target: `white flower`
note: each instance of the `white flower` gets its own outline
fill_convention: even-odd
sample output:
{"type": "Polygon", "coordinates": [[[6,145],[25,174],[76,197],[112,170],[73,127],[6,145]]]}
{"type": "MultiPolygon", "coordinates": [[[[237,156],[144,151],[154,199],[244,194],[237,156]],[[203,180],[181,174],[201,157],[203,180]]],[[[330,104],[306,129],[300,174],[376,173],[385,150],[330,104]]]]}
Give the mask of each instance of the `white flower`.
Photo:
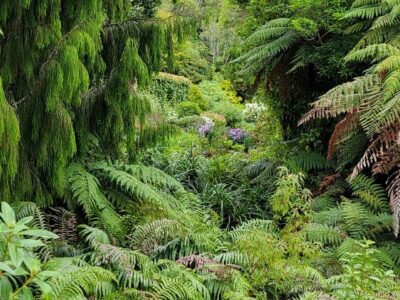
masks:
{"type": "Polygon", "coordinates": [[[257,120],[262,112],[266,110],[266,108],[264,104],[255,102],[256,103],[246,103],[245,106],[243,113],[244,116],[247,121],[253,122],[257,121],[257,120]]]}

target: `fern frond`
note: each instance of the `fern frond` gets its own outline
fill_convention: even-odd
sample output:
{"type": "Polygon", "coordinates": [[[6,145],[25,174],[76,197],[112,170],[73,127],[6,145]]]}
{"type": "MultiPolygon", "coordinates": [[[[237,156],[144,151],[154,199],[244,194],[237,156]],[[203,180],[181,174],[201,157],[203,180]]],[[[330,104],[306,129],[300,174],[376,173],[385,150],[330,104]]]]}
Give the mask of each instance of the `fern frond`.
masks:
{"type": "Polygon", "coordinates": [[[23,201],[25,202],[18,202],[13,204],[13,208],[14,208],[17,220],[19,220],[26,217],[30,216],[34,217],[30,223],[31,226],[34,227],[47,230],[49,229],[48,223],[46,219],[46,217],[42,210],[33,202],[27,202],[23,201]]]}
{"type": "Polygon", "coordinates": [[[334,246],[339,246],[346,237],[346,235],[343,231],[342,233],[339,228],[325,225],[317,224],[309,224],[304,230],[306,236],[309,241],[314,242],[318,242],[324,244],[328,244],[334,246]]]}
{"type": "Polygon", "coordinates": [[[162,245],[171,240],[178,237],[182,236],[184,228],[178,221],[166,219],[161,219],[141,225],[136,227],[134,232],[130,235],[131,247],[133,248],[140,249],[144,253],[150,254],[154,252],[158,246],[162,245]]]}
{"type": "Polygon", "coordinates": [[[368,168],[380,160],[380,159],[386,151],[394,146],[397,146],[397,139],[400,128],[400,124],[396,124],[389,127],[384,128],[374,140],[370,144],[363,156],[353,170],[352,174],[351,174],[350,178],[355,178],[363,169],[368,168]]]}
{"type": "Polygon", "coordinates": [[[124,229],[122,225],[120,216],[115,211],[111,204],[101,191],[100,191],[98,179],[88,172],[85,169],[82,165],[76,164],[71,164],[67,171],[68,175],[68,179],[73,197],[83,208],[88,218],[98,217],[101,221],[102,226],[114,236],[121,238],[124,236],[124,229]]]}
{"type": "Polygon", "coordinates": [[[241,266],[241,267],[245,268],[248,266],[249,262],[249,257],[245,253],[238,251],[230,251],[228,252],[222,253],[214,257],[214,260],[224,264],[241,266]]]}
{"type": "Polygon", "coordinates": [[[378,184],[374,182],[374,180],[364,175],[359,175],[349,182],[353,190],[353,195],[357,197],[364,202],[374,210],[378,212],[387,210],[388,205],[387,204],[387,195],[384,189],[378,184]]]}
{"type": "Polygon", "coordinates": [[[180,192],[184,191],[184,188],[180,182],[175,179],[175,178],[156,168],[139,165],[128,165],[121,163],[116,162],[114,165],[117,169],[122,170],[131,175],[139,179],[144,183],[149,184],[161,188],[167,188],[172,191],[180,191],[180,192]]]}
{"type": "Polygon", "coordinates": [[[328,210],[335,207],[336,205],[336,200],[335,198],[328,195],[320,195],[320,196],[313,198],[312,201],[311,206],[313,211],[316,212],[320,212],[328,210]]]}
{"type": "Polygon", "coordinates": [[[332,162],[331,162],[323,155],[319,153],[310,151],[297,151],[295,154],[290,157],[291,164],[292,164],[298,167],[292,171],[297,171],[299,167],[302,171],[308,172],[312,170],[323,170],[328,169],[333,167],[332,162]]]}
{"type": "Polygon", "coordinates": [[[371,215],[365,207],[359,203],[357,203],[346,201],[341,205],[344,224],[343,225],[343,229],[347,231],[353,238],[361,239],[367,235],[368,231],[368,226],[371,215]]]}
{"type": "Polygon", "coordinates": [[[105,162],[99,162],[91,166],[95,172],[99,172],[102,177],[117,188],[123,191],[135,199],[141,201],[149,201],[161,206],[167,206],[161,195],[156,189],[149,185],[142,182],[136,177],[105,162]]]}
{"type": "Polygon", "coordinates": [[[359,115],[360,114],[354,113],[348,113],[342,120],[336,124],[333,132],[330,138],[329,143],[327,154],[327,158],[328,160],[332,160],[334,156],[337,146],[343,139],[344,137],[348,135],[352,132],[358,127],[359,115]]]}
{"type": "Polygon", "coordinates": [[[311,104],[313,108],[303,116],[299,123],[301,125],[315,119],[335,117],[343,113],[351,113],[363,111],[370,101],[374,101],[375,97],[380,94],[380,89],[381,79],[376,74],[369,74],[362,77],[358,77],[351,82],[345,83],[334,88],[324,95],[319,98],[319,100],[311,104]]]}
{"type": "Polygon", "coordinates": [[[51,287],[53,291],[53,297],[60,299],[83,299],[85,296],[96,292],[96,287],[98,282],[107,282],[112,285],[116,283],[116,278],[112,272],[99,267],[88,266],[80,267],[73,265],[64,266],[62,270],[57,270],[58,275],[51,277],[47,282],[51,287]]]}
{"type": "MultiPolygon", "coordinates": [[[[345,58],[345,60],[350,61],[355,61],[359,62],[368,61],[379,61],[385,59],[389,57],[396,56],[400,55],[400,49],[392,46],[386,43],[377,44],[371,45],[361,49],[350,52],[345,58]]],[[[386,62],[384,65],[388,66],[390,62],[386,62]]]]}
{"type": "Polygon", "coordinates": [[[78,228],[80,230],[80,234],[85,240],[88,244],[92,246],[99,243],[102,244],[109,244],[110,240],[107,234],[107,233],[100,229],[95,227],[93,227],[83,224],[84,225],[79,225],[78,228]]]}
{"type": "Polygon", "coordinates": [[[396,172],[389,177],[388,182],[389,180],[388,191],[390,202],[390,206],[392,210],[393,216],[393,223],[394,233],[396,237],[398,236],[400,225],[399,226],[400,218],[400,170],[397,170],[396,172]]]}
{"type": "Polygon", "coordinates": [[[290,18],[279,18],[268,22],[262,26],[246,39],[245,43],[248,45],[263,43],[265,43],[273,39],[277,38],[281,36],[287,32],[289,28],[288,27],[290,24],[290,18]]]}

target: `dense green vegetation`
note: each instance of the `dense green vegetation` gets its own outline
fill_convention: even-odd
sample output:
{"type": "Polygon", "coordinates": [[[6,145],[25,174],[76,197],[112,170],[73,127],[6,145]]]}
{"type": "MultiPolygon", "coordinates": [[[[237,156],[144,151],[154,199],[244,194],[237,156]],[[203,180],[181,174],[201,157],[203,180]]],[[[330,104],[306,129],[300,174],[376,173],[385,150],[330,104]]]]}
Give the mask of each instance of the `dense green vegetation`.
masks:
{"type": "Polygon", "coordinates": [[[400,223],[400,0],[0,0],[0,300],[68,299],[206,299],[286,299],[385,300],[400,299],[400,244],[398,238],[400,223]]]}

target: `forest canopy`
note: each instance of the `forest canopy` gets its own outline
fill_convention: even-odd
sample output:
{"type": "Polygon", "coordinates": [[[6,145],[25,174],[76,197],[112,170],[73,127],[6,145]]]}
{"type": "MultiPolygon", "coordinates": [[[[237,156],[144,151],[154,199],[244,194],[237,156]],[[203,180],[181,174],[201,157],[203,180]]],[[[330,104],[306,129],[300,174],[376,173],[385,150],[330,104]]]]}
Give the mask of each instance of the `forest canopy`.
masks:
{"type": "Polygon", "coordinates": [[[400,122],[400,0],[0,0],[0,300],[94,299],[237,300],[253,299],[340,300],[400,299],[400,122]]]}

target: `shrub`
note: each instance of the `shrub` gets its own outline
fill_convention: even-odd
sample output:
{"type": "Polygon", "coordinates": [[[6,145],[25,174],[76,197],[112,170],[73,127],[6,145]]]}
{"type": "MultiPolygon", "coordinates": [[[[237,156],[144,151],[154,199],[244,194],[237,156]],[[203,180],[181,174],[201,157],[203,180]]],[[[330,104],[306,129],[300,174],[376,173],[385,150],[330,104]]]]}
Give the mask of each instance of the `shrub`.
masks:
{"type": "Polygon", "coordinates": [[[222,103],[217,103],[214,108],[214,111],[219,114],[223,115],[226,119],[227,123],[227,125],[233,127],[237,124],[241,122],[243,120],[243,116],[241,106],[227,102],[220,102],[222,103]]]}
{"type": "Polygon", "coordinates": [[[205,111],[205,110],[209,109],[210,105],[208,101],[205,99],[197,85],[191,85],[189,89],[187,101],[193,102],[198,104],[201,110],[205,111]]]}
{"type": "Polygon", "coordinates": [[[166,102],[172,102],[176,103],[181,102],[187,99],[189,91],[189,88],[192,84],[190,80],[182,76],[179,76],[167,73],[159,73],[154,79],[150,89],[151,92],[158,97],[161,101],[166,102]]]}
{"type": "Polygon", "coordinates": [[[256,103],[246,103],[245,105],[245,109],[243,112],[246,121],[250,122],[254,122],[258,120],[260,116],[266,109],[266,108],[264,104],[255,102],[256,103]]]}
{"type": "Polygon", "coordinates": [[[177,110],[179,117],[189,116],[196,115],[200,115],[201,111],[201,110],[198,104],[193,102],[187,101],[186,101],[179,103],[177,106],[177,110]]]}
{"type": "Polygon", "coordinates": [[[232,128],[234,129],[230,129],[228,133],[229,138],[235,142],[239,143],[243,143],[245,138],[246,138],[248,134],[247,133],[246,131],[240,128],[232,128]]]}
{"type": "Polygon", "coordinates": [[[239,96],[237,96],[237,92],[235,90],[231,81],[229,80],[223,80],[220,84],[221,87],[223,91],[225,91],[226,94],[228,99],[231,103],[237,104],[242,102],[242,98],[239,96]]]}
{"type": "Polygon", "coordinates": [[[211,119],[207,117],[203,117],[203,122],[205,123],[200,126],[198,131],[199,131],[200,136],[206,136],[211,133],[215,125],[215,124],[211,119]]]}
{"type": "Polygon", "coordinates": [[[190,116],[185,116],[177,120],[175,123],[179,126],[185,129],[196,129],[204,122],[202,118],[200,116],[196,115],[192,115],[190,116]]]}
{"type": "Polygon", "coordinates": [[[191,79],[192,82],[200,82],[207,79],[211,78],[212,73],[212,69],[209,63],[205,57],[208,53],[207,47],[200,41],[186,41],[176,49],[175,56],[176,62],[175,64],[178,74],[186,77],[191,79]]]}
{"type": "Polygon", "coordinates": [[[227,122],[225,117],[223,115],[212,112],[205,112],[201,114],[203,115],[201,116],[209,118],[214,122],[216,126],[225,127],[227,122]]]}
{"type": "Polygon", "coordinates": [[[217,81],[203,81],[198,85],[201,92],[204,97],[209,103],[225,101],[229,101],[228,97],[226,93],[217,81]]]}

